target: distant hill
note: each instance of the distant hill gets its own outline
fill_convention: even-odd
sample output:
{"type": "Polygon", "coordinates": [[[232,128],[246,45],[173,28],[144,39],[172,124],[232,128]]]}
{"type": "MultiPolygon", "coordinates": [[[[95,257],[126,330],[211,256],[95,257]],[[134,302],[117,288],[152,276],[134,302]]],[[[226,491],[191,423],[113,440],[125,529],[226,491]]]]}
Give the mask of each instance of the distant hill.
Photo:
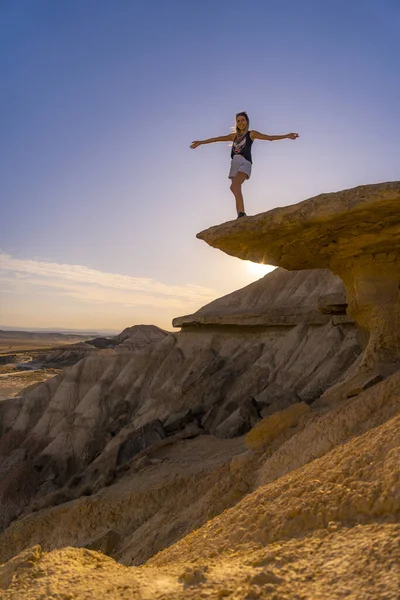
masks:
{"type": "Polygon", "coordinates": [[[89,335],[71,334],[63,334],[56,332],[40,332],[18,331],[12,331],[0,330],[0,353],[6,353],[24,350],[30,350],[39,349],[51,346],[67,345],[85,341],[94,336],[89,335]]]}
{"type": "Polygon", "coordinates": [[[0,324],[0,331],[9,332],[9,331],[18,332],[43,333],[58,333],[66,335],[93,336],[97,336],[101,335],[106,336],[114,336],[118,334],[119,330],[112,329],[90,330],[86,330],[74,329],[58,327],[37,328],[26,326],[27,327],[9,326],[0,324]]]}
{"type": "Polygon", "coordinates": [[[2,342],[8,340],[12,341],[19,340],[24,340],[54,342],[68,342],[85,340],[92,336],[89,334],[63,334],[56,332],[40,332],[18,331],[11,331],[0,330],[0,341],[2,342]]]}

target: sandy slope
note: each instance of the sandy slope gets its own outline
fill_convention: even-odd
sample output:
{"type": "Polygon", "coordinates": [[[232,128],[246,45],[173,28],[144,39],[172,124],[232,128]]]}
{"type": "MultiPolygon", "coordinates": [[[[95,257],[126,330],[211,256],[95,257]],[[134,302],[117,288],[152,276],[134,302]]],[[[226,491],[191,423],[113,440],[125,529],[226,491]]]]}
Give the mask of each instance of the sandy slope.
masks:
{"type": "Polygon", "coordinates": [[[398,566],[400,559],[400,526],[392,524],[364,525],[322,532],[262,548],[249,547],[241,553],[233,551],[216,560],[173,564],[166,567],[124,567],[106,556],[89,550],[68,548],[43,554],[39,546],[22,553],[0,571],[0,583],[5,584],[14,578],[6,592],[0,592],[0,597],[9,600],[34,600],[52,598],[62,600],[94,600],[106,596],[108,600],[133,599],[148,600],[157,599],[162,600],[212,598],[227,598],[234,600],[265,598],[276,600],[341,600],[345,598],[352,600],[394,600],[398,598],[399,586],[398,566]]]}
{"type": "MultiPolygon", "coordinates": [[[[400,414],[399,373],[339,407],[315,412],[275,449],[249,461],[235,461],[236,477],[246,480],[249,470],[257,483],[243,499],[173,545],[157,554],[144,567],[125,567],[104,555],[84,549],[65,548],[47,553],[38,548],[23,552],[0,567],[1,599],[96,599],[104,595],[109,599],[136,598],[147,599],[214,598],[249,599],[253,598],[296,599],[399,599],[400,581],[400,472],[400,414]],[[321,447],[320,456],[298,466],[298,454],[305,443],[315,446],[316,438],[329,440],[330,446],[321,447]],[[282,475],[277,468],[274,476],[268,464],[286,447],[287,474],[282,475]],[[347,422],[347,436],[337,437],[347,422]]],[[[33,520],[31,516],[18,521],[1,536],[1,543],[11,544],[33,520]]],[[[113,493],[121,493],[121,484],[108,489],[110,512],[120,510],[112,499],[113,493]]],[[[207,479],[198,472],[197,497],[207,492],[207,479]]],[[[210,495],[203,510],[212,510],[217,497],[210,495]]],[[[50,530],[45,511],[42,516],[43,532],[50,530]]],[[[189,516],[196,505],[193,501],[187,508],[189,516]]],[[[60,521],[59,536],[66,536],[67,522],[64,534],[60,521]]],[[[177,489],[178,511],[182,510],[177,489]]],[[[173,505],[169,505],[172,520],[174,516],[173,505]]]]}

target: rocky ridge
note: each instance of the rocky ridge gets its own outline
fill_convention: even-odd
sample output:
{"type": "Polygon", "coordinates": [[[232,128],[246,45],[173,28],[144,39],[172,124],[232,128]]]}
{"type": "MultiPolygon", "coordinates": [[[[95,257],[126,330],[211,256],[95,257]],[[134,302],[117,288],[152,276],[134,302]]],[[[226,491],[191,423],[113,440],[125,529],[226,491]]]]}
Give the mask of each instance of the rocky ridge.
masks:
{"type": "Polygon", "coordinates": [[[125,329],[119,334],[113,337],[100,337],[58,348],[51,351],[38,354],[37,359],[40,362],[48,366],[69,366],[90,355],[110,355],[114,353],[133,352],[145,347],[149,344],[157,342],[164,338],[169,333],[154,325],[136,325],[125,329]]]}

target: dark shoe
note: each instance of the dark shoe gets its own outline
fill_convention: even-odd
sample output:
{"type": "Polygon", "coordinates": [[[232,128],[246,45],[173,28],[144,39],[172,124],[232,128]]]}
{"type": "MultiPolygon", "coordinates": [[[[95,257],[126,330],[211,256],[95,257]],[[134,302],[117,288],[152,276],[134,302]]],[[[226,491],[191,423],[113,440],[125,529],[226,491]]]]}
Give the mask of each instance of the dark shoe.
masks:
{"type": "Polygon", "coordinates": [[[238,218],[245,217],[247,216],[245,212],[239,212],[238,215],[237,219],[238,218]]]}

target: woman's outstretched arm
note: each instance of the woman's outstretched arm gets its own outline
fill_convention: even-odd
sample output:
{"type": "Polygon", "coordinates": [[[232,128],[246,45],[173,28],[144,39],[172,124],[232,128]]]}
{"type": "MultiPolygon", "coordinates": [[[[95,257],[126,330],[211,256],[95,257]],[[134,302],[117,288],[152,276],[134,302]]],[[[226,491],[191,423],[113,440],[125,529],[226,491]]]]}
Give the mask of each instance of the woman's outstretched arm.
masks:
{"type": "Polygon", "coordinates": [[[236,134],[232,133],[227,135],[211,138],[205,140],[197,141],[193,141],[191,145],[190,144],[190,148],[194,149],[200,145],[214,143],[214,142],[218,142],[233,141],[235,135],[236,134]]]}
{"type": "Polygon", "coordinates": [[[290,139],[294,140],[298,138],[299,137],[299,133],[291,133],[283,135],[273,135],[263,134],[257,131],[253,130],[250,133],[252,139],[258,139],[262,140],[273,141],[285,139],[290,139]]]}

